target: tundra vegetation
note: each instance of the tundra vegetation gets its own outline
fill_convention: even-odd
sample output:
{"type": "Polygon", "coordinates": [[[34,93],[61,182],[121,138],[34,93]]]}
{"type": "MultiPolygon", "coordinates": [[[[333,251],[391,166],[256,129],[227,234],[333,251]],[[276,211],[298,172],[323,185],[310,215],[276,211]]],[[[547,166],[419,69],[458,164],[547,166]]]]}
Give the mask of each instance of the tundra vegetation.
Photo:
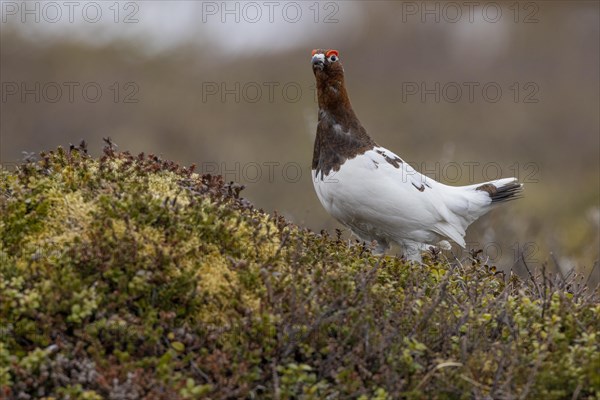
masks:
{"type": "Polygon", "coordinates": [[[0,170],[0,392],[4,398],[89,399],[195,399],[199,398],[330,399],[485,399],[598,399],[600,395],[599,290],[587,287],[584,277],[552,275],[542,268],[524,277],[501,272],[474,253],[462,260],[448,260],[432,251],[419,266],[393,256],[373,256],[366,245],[350,245],[338,235],[315,233],[257,209],[240,196],[241,187],[156,157],[117,152],[109,142],[101,159],[90,158],[84,145],[42,153],[39,161],[23,163],[15,171],[0,170]]]}

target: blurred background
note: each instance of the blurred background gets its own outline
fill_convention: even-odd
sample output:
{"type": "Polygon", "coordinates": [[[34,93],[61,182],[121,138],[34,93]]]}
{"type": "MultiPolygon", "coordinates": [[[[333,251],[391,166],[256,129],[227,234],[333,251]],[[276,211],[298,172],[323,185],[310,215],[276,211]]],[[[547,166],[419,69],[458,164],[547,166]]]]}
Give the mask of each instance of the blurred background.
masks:
{"type": "MultiPolygon", "coordinates": [[[[573,267],[587,278],[598,259],[600,243],[600,60],[600,10],[598,1],[478,2],[365,1],[285,2],[102,1],[92,2],[1,1],[0,60],[0,159],[5,168],[13,168],[26,152],[37,152],[86,140],[93,155],[100,155],[104,137],[110,137],[124,151],[153,153],[185,165],[196,164],[198,172],[216,173],[246,185],[245,196],[267,212],[277,211],[301,226],[332,231],[340,226],[325,213],[314,193],[309,172],[318,111],[309,56],[313,48],[339,49],[353,106],[366,129],[377,142],[393,150],[420,171],[447,184],[460,185],[514,175],[526,184],[525,197],[495,210],[469,228],[468,249],[481,248],[492,263],[504,269],[523,270],[523,258],[531,269],[543,266],[567,274],[573,267]]],[[[597,283],[598,267],[589,278],[597,283]]]]}

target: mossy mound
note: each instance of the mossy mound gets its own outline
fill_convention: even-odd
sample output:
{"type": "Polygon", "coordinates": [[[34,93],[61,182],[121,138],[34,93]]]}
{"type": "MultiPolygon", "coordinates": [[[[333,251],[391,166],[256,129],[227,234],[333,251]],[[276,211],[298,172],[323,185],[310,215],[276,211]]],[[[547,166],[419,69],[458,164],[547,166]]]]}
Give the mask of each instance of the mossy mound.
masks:
{"type": "Polygon", "coordinates": [[[7,398],[113,399],[242,398],[290,399],[403,398],[417,399],[524,398],[539,399],[596,398],[600,396],[599,296],[575,282],[540,275],[528,280],[499,273],[476,258],[449,263],[432,254],[423,265],[412,265],[394,257],[375,257],[361,245],[349,246],[342,240],[307,231],[261,211],[239,197],[240,187],[151,156],[116,153],[110,145],[101,159],[93,159],[80,147],[43,154],[39,162],[23,164],[16,172],[0,171],[0,392],[7,398]]]}

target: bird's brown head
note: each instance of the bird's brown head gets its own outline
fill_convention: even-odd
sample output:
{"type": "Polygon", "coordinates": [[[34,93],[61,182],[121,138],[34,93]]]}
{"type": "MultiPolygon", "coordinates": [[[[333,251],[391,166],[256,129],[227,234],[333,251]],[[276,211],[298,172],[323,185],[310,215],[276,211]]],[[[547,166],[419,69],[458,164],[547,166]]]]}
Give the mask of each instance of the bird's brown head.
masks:
{"type": "Polygon", "coordinates": [[[318,81],[325,79],[334,79],[338,77],[343,77],[343,68],[339,58],[339,52],[336,50],[331,50],[316,49],[312,51],[312,57],[311,62],[314,73],[318,81]]]}

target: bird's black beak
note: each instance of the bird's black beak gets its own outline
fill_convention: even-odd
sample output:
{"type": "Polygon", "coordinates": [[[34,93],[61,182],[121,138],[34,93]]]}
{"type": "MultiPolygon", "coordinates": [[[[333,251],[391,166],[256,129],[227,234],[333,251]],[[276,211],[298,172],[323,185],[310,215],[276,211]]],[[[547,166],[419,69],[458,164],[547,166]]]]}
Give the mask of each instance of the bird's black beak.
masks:
{"type": "Polygon", "coordinates": [[[325,58],[324,54],[315,54],[312,58],[311,62],[314,70],[315,69],[323,70],[325,62],[325,58]]]}

